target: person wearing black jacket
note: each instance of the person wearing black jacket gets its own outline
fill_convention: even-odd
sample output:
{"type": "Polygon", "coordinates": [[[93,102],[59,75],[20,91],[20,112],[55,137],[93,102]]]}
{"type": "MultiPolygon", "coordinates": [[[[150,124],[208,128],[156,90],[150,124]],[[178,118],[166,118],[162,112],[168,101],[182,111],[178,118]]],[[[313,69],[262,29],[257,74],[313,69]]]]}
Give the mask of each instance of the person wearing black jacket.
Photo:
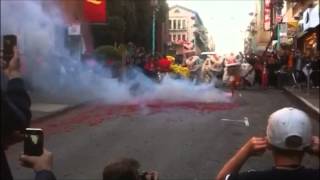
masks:
{"type": "MultiPolygon", "coordinates": [[[[17,48],[15,46],[14,51],[14,55],[9,62],[4,61],[1,53],[1,82],[7,80],[6,87],[1,83],[1,148],[0,152],[1,156],[1,179],[6,180],[12,180],[13,178],[9,166],[8,162],[5,155],[5,151],[8,147],[10,145],[16,142],[21,141],[23,136],[22,131],[30,125],[31,114],[30,107],[31,103],[30,98],[26,91],[24,87],[24,83],[21,77],[20,70],[20,61],[17,48]]],[[[27,156],[23,156],[20,160],[25,163],[25,162],[29,162],[29,167],[33,168],[36,173],[36,180],[54,180],[55,178],[53,174],[50,170],[52,160],[52,154],[45,150],[42,155],[33,159],[27,156]],[[35,169],[36,165],[37,169],[35,169]],[[47,164],[43,165],[40,164],[47,164]]]]}

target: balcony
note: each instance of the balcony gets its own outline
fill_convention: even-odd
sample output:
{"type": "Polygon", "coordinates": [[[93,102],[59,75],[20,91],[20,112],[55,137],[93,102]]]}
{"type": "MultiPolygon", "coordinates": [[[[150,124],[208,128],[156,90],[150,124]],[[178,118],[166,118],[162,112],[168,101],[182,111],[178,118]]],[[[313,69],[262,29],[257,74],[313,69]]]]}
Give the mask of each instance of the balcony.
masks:
{"type": "Polygon", "coordinates": [[[174,32],[180,32],[187,31],[187,29],[185,26],[184,28],[176,29],[169,28],[169,31],[174,32]]]}

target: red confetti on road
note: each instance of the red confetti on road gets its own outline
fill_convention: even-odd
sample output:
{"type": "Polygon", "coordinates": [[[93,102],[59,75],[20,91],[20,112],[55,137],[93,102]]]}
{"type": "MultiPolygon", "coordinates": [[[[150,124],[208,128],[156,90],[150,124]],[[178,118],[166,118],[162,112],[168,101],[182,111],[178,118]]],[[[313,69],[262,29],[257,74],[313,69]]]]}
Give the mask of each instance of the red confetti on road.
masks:
{"type": "Polygon", "coordinates": [[[94,126],[98,125],[104,121],[111,120],[116,117],[121,117],[126,116],[128,117],[136,115],[143,112],[144,108],[148,111],[144,116],[155,114],[166,110],[173,109],[185,109],[200,112],[206,113],[216,111],[226,110],[230,110],[239,106],[235,103],[213,103],[191,102],[153,102],[143,105],[139,104],[125,105],[113,105],[107,104],[100,102],[94,102],[86,105],[58,115],[50,118],[44,119],[40,121],[33,123],[32,126],[44,129],[45,135],[71,131],[75,128],[81,125],[94,126]]]}

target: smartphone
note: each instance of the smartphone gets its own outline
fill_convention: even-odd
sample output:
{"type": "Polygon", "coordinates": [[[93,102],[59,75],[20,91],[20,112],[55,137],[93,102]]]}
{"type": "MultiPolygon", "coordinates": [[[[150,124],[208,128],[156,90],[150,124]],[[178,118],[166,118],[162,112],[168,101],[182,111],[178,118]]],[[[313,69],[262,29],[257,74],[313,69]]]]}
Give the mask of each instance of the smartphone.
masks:
{"type": "Polygon", "coordinates": [[[24,154],[32,156],[38,156],[42,155],[43,151],[44,139],[43,130],[40,128],[27,128],[25,129],[24,138],[24,154]]]}
{"type": "Polygon", "coordinates": [[[3,59],[7,62],[9,62],[12,58],[14,54],[14,46],[17,46],[17,36],[15,35],[4,35],[3,38],[3,59]]]}

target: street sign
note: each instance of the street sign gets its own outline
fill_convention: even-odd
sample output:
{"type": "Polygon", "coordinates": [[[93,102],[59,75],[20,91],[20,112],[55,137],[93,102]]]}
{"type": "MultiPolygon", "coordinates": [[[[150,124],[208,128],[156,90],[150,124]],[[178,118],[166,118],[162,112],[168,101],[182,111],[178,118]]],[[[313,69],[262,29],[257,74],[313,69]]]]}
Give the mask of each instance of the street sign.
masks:
{"type": "Polygon", "coordinates": [[[81,35],[81,28],[80,24],[72,24],[74,25],[70,25],[68,28],[68,35],[74,36],[81,35]]]}

